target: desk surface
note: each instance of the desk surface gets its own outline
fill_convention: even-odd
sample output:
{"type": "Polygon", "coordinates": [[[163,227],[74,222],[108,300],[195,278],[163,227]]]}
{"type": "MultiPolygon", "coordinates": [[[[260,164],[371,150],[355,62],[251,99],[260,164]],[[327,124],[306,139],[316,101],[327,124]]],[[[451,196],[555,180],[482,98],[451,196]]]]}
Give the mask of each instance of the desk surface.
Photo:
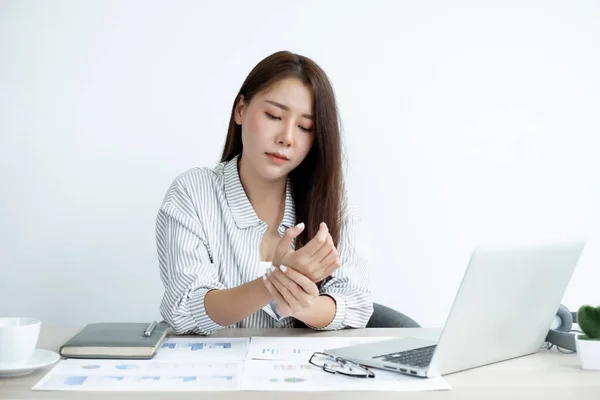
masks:
{"type": "MultiPolygon", "coordinates": [[[[520,398],[535,399],[575,399],[580,400],[591,399],[600,400],[600,371],[585,371],[580,368],[578,357],[574,354],[564,354],[554,350],[541,349],[540,353],[444,376],[453,388],[448,391],[413,392],[377,392],[378,400],[395,398],[410,399],[512,399],[520,398]]],[[[439,329],[410,329],[368,329],[319,332],[307,329],[223,329],[213,335],[219,337],[262,336],[408,336],[432,339],[439,335],[439,329]]],[[[52,367],[47,367],[23,377],[0,379],[0,399],[95,399],[114,398],[116,393],[90,392],[66,392],[32,391],[31,389],[52,367]]],[[[127,398],[148,400],[165,398],[174,399],[196,399],[207,396],[218,399],[280,399],[283,392],[169,392],[130,392],[117,394],[127,398]]],[[[58,352],[59,346],[76,333],[80,328],[60,327],[42,327],[38,347],[58,352]]],[[[285,392],[285,398],[305,400],[309,396],[313,399],[341,400],[364,399],[368,392],[329,392],[315,393],[285,392]]]]}

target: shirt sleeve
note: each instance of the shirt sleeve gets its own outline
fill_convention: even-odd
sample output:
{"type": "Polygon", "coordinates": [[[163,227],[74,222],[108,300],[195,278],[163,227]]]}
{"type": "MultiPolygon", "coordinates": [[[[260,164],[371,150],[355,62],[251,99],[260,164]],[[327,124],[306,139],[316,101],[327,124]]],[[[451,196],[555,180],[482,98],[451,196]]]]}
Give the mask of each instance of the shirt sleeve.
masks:
{"type": "Polygon", "coordinates": [[[165,288],[160,307],[161,315],[169,324],[176,334],[198,334],[207,335],[223,327],[211,319],[206,312],[204,303],[205,295],[212,289],[226,289],[218,278],[217,269],[213,262],[197,212],[189,195],[181,183],[175,180],[169,189],[159,210],[156,223],[156,237],[161,279],[165,288]]]}
{"type": "Polygon", "coordinates": [[[373,304],[370,286],[371,269],[368,263],[358,249],[359,217],[348,207],[349,212],[344,220],[337,248],[340,256],[340,266],[320,288],[320,294],[330,296],[335,300],[336,306],[335,316],[329,325],[320,329],[325,330],[336,330],[346,328],[364,328],[369,320],[373,312],[373,304]]]}

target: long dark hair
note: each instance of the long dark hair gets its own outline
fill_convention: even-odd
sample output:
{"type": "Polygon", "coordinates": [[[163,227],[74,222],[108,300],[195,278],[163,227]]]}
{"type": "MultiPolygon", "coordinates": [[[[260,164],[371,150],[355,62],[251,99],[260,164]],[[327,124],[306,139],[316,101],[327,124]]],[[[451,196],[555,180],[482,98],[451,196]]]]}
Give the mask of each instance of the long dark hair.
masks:
{"type": "Polygon", "coordinates": [[[237,104],[242,94],[245,102],[249,103],[254,95],[283,79],[292,77],[300,80],[311,90],[313,97],[313,126],[315,137],[313,146],[301,164],[290,173],[290,179],[293,186],[296,216],[296,222],[305,222],[306,228],[296,240],[296,248],[300,248],[311,240],[318,231],[320,222],[326,222],[335,245],[339,242],[344,184],[342,172],[342,151],[340,133],[340,122],[333,88],[326,73],[311,59],[288,51],[281,51],[268,56],[256,65],[245,80],[234,100],[228,130],[221,161],[229,161],[242,152],[241,126],[235,122],[234,115],[237,104]]]}

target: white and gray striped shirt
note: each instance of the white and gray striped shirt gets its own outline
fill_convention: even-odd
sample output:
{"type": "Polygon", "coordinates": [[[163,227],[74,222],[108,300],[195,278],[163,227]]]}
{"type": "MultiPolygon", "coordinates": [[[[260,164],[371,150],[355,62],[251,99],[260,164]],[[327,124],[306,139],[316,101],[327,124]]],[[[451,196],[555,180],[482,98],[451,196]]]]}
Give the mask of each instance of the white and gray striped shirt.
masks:
{"type": "MultiPolygon", "coordinates": [[[[207,292],[214,289],[233,288],[262,276],[265,272],[265,263],[260,260],[260,244],[268,225],[258,218],[241,184],[238,171],[238,156],[228,162],[221,162],[214,169],[204,168],[194,168],[178,176],[170,186],[158,213],[156,224],[157,245],[160,274],[165,290],[160,306],[160,313],[177,334],[209,334],[223,327],[212,320],[205,311],[204,299],[207,292]]],[[[360,328],[365,326],[373,311],[372,299],[370,289],[370,268],[356,249],[356,233],[358,218],[353,211],[345,213],[339,242],[337,247],[341,265],[320,288],[320,293],[330,295],[336,301],[336,312],[333,321],[323,329],[332,330],[348,327],[360,328]]],[[[296,321],[293,317],[281,318],[274,312],[271,303],[230,327],[262,328],[293,327],[296,321]]],[[[296,225],[292,187],[288,179],[286,191],[284,216],[278,229],[279,234],[283,235],[286,229],[296,225]]]]}

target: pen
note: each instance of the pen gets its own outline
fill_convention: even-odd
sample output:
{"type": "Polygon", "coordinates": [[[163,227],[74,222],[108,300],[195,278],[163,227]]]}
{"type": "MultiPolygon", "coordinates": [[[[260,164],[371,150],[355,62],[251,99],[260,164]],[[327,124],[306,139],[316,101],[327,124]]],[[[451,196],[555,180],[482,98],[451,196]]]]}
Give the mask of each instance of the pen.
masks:
{"type": "Polygon", "coordinates": [[[148,337],[151,336],[151,335],[157,324],[156,320],[155,322],[154,320],[146,329],[144,332],[144,336],[148,337]]]}

